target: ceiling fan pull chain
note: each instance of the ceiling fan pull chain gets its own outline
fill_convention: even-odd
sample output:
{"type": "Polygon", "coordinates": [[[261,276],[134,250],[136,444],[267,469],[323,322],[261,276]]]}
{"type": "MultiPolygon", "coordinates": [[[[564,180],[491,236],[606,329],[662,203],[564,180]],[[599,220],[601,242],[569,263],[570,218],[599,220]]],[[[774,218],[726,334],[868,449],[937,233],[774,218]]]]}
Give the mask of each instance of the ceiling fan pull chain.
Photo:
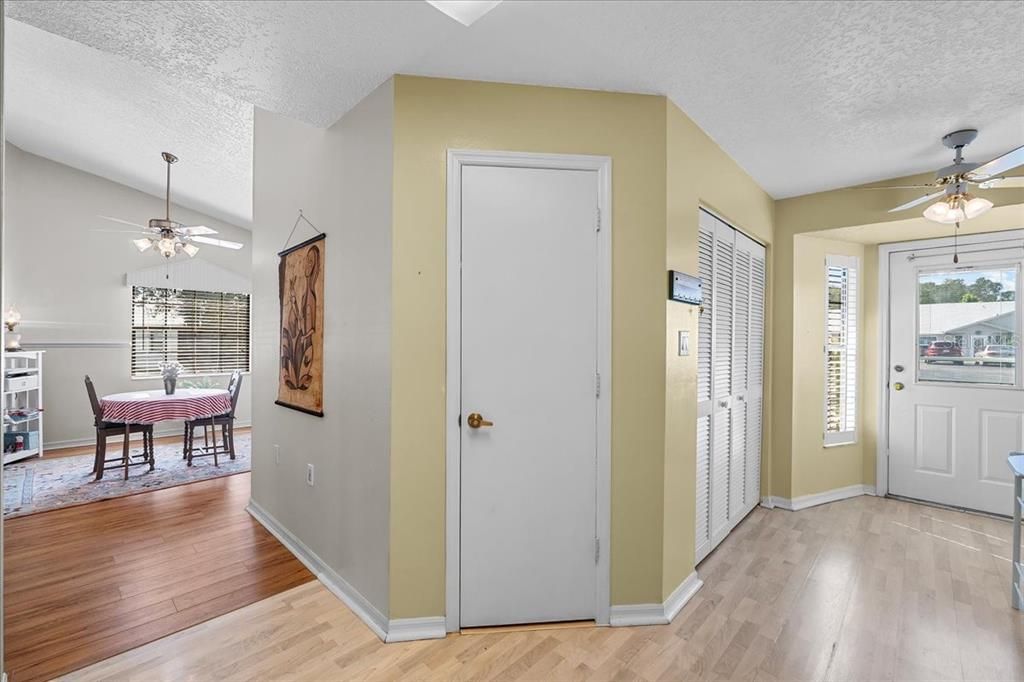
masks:
{"type": "Polygon", "coordinates": [[[953,263],[957,265],[959,261],[958,254],[958,232],[960,227],[960,223],[958,220],[955,224],[954,239],[954,248],[953,263]]]}

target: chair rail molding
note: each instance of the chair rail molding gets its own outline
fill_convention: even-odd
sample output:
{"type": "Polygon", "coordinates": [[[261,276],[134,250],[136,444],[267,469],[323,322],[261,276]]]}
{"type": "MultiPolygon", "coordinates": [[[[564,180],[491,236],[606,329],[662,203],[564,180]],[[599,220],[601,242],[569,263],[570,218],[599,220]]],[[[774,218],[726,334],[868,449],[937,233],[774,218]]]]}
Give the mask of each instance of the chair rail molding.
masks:
{"type": "Polygon", "coordinates": [[[27,341],[22,342],[22,347],[28,350],[42,350],[58,348],[91,348],[95,349],[106,348],[126,348],[130,347],[130,341],[126,340],[79,340],[27,341]]]}

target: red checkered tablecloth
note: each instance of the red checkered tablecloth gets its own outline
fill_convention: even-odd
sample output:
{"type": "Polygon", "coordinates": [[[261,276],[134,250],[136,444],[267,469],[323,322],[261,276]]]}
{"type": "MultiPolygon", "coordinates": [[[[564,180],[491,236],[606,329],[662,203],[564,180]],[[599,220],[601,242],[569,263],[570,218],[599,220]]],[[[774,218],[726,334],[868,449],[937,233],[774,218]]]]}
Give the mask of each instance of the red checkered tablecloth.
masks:
{"type": "Polygon", "coordinates": [[[231,408],[231,401],[228,391],[223,389],[184,389],[179,389],[172,395],[168,395],[162,390],[129,392],[104,396],[101,400],[104,421],[119,423],[150,424],[166,420],[189,420],[227,413],[231,408]]]}

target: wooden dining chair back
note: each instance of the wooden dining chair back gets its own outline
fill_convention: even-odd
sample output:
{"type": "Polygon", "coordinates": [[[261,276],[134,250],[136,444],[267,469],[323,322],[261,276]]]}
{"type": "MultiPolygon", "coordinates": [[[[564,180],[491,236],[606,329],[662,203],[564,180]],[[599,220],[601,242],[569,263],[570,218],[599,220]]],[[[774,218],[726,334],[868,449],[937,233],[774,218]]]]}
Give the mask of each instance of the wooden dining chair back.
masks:
{"type": "Polygon", "coordinates": [[[241,372],[236,370],[232,374],[229,383],[228,390],[231,400],[231,409],[228,415],[234,420],[235,412],[240,393],[243,376],[241,372]]]}
{"type": "Polygon", "coordinates": [[[228,387],[231,407],[227,413],[191,420],[185,422],[185,446],[183,452],[183,459],[187,460],[187,465],[191,467],[196,457],[213,456],[214,466],[219,466],[218,455],[227,453],[232,461],[236,458],[233,429],[235,420],[235,412],[241,389],[243,374],[239,371],[234,371],[230,376],[228,387]],[[195,445],[195,431],[197,427],[203,430],[203,446],[197,449],[195,445]],[[220,442],[218,442],[218,427],[220,427],[220,442]]]}
{"type": "Polygon", "coordinates": [[[152,424],[128,424],[104,421],[102,406],[90,377],[86,374],[84,381],[92,409],[96,431],[96,445],[93,472],[97,481],[103,478],[104,470],[123,469],[125,481],[131,466],[148,464],[151,472],[155,466],[152,424]],[[108,459],[106,453],[107,439],[113,436],[123,436],[124,440],[121,456],[108,459]],[[141,433],[143,440],[143,452],[141,456],[131,456],[130,451],[130,435],[134,433],[141,433]]]}
{"type": "Polygon", "coordinates": [[[93,383],[87,374],[84,379],[92,410],[94,417],[94,425],[99,429],[103,421],[102,408],[93,383]]]}

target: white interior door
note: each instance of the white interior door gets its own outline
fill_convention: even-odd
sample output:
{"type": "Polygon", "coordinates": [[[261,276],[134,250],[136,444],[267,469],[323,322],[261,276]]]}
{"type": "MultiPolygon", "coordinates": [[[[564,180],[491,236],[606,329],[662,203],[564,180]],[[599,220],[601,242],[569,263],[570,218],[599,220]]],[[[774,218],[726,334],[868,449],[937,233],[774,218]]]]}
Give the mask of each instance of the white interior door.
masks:
{"type": "Polygon", "coordinates": [[[961,249],[958,264],[953,264],[951,249],[890,253],[890,320],[888,397],[889,411],[889,491],[896,495],[1005,515],[1012,513],[1012,482],[1006,462],[1007,453],[1024,449],[1024,396],[1021,379],[1021,340],[1020,287],[1022,252],[1019,242],[1011,245],[975,245],[961,249]],[[975,347],[974,340],[979,336],[1000,342],[975,347]]]}
{"type": "Polygon", "coordinates": [[[597,337],[597,269],[598,172],[590,171],[468,165],[462,169],[461,368],[461,554],[460,617],[462,627],[596,618],[596,569],[597,337]],[[474,427],[468,416],[473,413],[494,424],[474,427]]]}
{"type": "Polygon", "coordinates": [[[759,501],[761,447],[765,282],[765,251],[763,247],[709,213],[701,210],[698,246],[698,269],[702,284],[703,309],[698,327],[696,554],[698,561],[709,553],[759,501]]]}

